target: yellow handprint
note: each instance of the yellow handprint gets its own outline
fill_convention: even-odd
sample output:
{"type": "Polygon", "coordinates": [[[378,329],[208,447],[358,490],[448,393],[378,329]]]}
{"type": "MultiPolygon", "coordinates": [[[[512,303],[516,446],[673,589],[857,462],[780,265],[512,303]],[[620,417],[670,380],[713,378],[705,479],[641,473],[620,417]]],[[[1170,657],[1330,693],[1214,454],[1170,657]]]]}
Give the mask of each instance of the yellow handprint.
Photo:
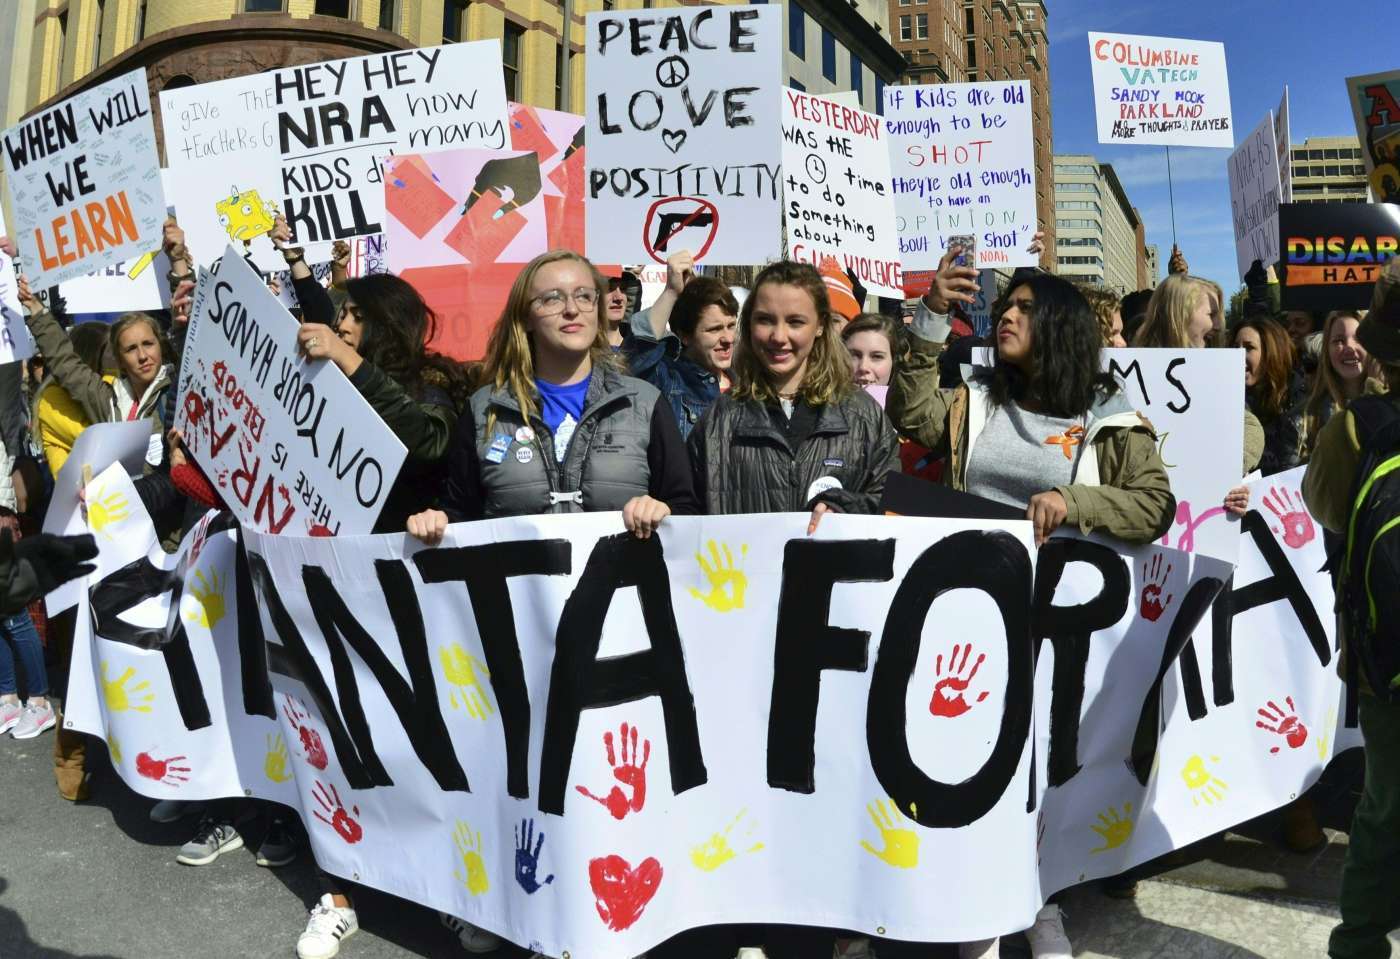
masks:
{"type": "Polygon", "coordinates": [[[1319,759],[1325,762],[1329,757],[1332,741],[1332,737],[1336,730],[1337,714],[1335,708],[1329,708],[1327,713],[1326,720],[1320,733],[1315,739],[1319,759]]]}
{"type": "MultiPolygon", "coordinates": [[[[691,848],[691,860],[697,868],[707,872],[712,871],[734,858],[736,854],[729,841],[730,833],[746,813],[746,809],[742,809],[722,832],[713,834],[707,841],[691,848]]],[[[763,842],[757,842],[744,851],[747,855],[764,849],[763,842]]],[[[745,831],[745,836],[751,836],[754,826],[750,823],[745,831]]]]}
{"type": "MultiPolygon", "coordinates": [[[[1200,755],[1193,755],[1182,769],[1181,775],[1192,795],[1193,806],[1198,806],[1203,802],[1208,806],[1223,801],[1229,785],[1221,780],[1206,768],[1205,761],[1200,755]]],[[[1220,760],[1218,756],[1211,756],[1210,761],[1217,764],[1220,760]]]]}
{"type": "Polygon", "coordinates": [[[212,630],[215,624],[224,618],[226,611],[225,588],[226,582],[220,579],[216,571],[211,570],[207,581],[202,571],[196,571],[195,575],[199,585],[190,589],[189,595],[193,601],[185,614],[188,621],[212,630]]]}
{"type": "Polygon", "coordinates": [[[877,850],[866,840],[861,840],[861,847],[896,868],[912,868],[917,865],[919,838],[913,829],[902,826],[907,821],[892,800],[880,800],[867,805],[868,812],[881,836],[884,846],[883,850],[877,850]]]}
{"type": "Polygon", "coordinates": [[[454,869],[454,875],[460,883],[464,885],[473,896],[479,895],[489,890],[489,881],[480,851],[482,847],[480,833],[472,831],[469,825],[458,819],[454,836],[454,843],[462,860],[462,868],[454,869]]]}
{"type": "Polygon", "coordinates": [[[109,733],[107,737],[107,743],[112,762],[114,766],[120,766],[122,759],[121,747],[119,741],[109,733]]]}
{"type": "Polygon", "coordinates": [[[108,679],[108,662],[101,661],[101,674],[104,697],[108,710],[116,712],[133,711],[147,713],[152,711],[150,703],[154,701],[154,694],[148,691],[150,684],[146,681],[141,681],[127,690],[126,684],[135,674],[134,667],[129,667],[115,680],[108,679]]]}
{"type": "Polygon", "coordinates": [[[106,531],[108,527],[118,524],[130,517],[128,500],[121,492],[115,492],[104,497],[105,488],[99,487],[87,500],[87,517],[90,528],[95,532],[101,533],[109,539],[113,539],[112,535],[106,531]]]}
{"type": "Polygon", "coordinates": [[[267,752],[265,757],[264,770],[266,777],[274,783],[286,782],[293,777],[287,769],[288,759],[288,750],[282,734],[267,734],[267,752]]]}
{"type": "Polygon", "coordinates": [[[1133,822],[1130,816],[1132,809],[1132,802],[1124,803],[1121,816],[1114,806],[1097,815],[1100,825],[1089,826],[1104,840],[1104,845],[1091,850],[1091,853],[1099,853],[1122,846],[1132,834],[1133,822]]]}
{"type": "Polygon", "coordinates": [[[486,720],[495,710],[480,683],[478,671],[489,679],[490,674],[485,665],[470,654],[459,644],[454,643],[449,647],[439,647],[439,657],[446,680],[456,688],[450,695],[453,708],[465,708],[471,718],[486,720]]]}
{"type": "MultiPolygon", "coordinates": [[[[708,595],[692,587],[689,591],[692,596],[716,611],[723,613],[743,608],[747,583],[746,575],[735,563],[729,545],[710,540],[707,545],[712,559],[707,561],[698,551],[695,556],[711,587],[708,595]]],[[[748,545],[741,545],[741,562],[747,553],[748,545]]]]}

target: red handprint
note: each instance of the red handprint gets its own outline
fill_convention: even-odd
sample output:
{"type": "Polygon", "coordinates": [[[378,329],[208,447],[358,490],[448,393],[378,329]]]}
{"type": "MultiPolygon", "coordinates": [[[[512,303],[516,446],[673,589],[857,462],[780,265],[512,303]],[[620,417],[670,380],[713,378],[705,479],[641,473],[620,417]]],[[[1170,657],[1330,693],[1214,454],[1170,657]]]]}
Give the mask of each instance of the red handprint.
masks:
{"type": "MultiPolygon", "coordinates": [[[[1267,704],[1267,708],[1261,708],[1257,711],[1261,719],[1255,722],[1257,727],[1284,737],[1289,747],[1296,750],[1306,742],[1308,733],[1306,727],[1296,715],[1296,708],[1291,697],[1286,697],[1285,701],[1289,708],[1286,712],[1271,700],[1267,704]]],[[[1281,747],[1275,746],[1270,749],[1270,753],[1278,753],[1281,747]]]]}
{"type": "Polygon", "coordinates": [[[608,928],[615,931],[627,929],[639,919],[645,907],[656,894],[663,875],[663,869],[655,857],[648,857],[634,869],[620,856],[610,855],[591,860],[589,864],[590,885],[595,896],[597,911],[608,928]]]}
{"type": "Polygon", "coordinates": [[[605,732],[603,739],[606,749],[608,764],[613,767],[613,774],[618,783],[631,788],[632,794],[630,800],[620,785],[613,785],[606,798],[595,795],[582,785],[576,786],[578,792],[603,805],[615,819],[622,820],[629,812],[640,812],[644,805],[646,796],[646,768],[650,754],[650,740],[643,740],[641,753],[638,752],[638,730],[624,722],[620,726],[621,764],[617,762],[612,731],[605,732]],[[640,765],[635,764],[640,754],[640,765]]]}
{"type": "Polygon", "coordinates": [[[1168,594],[1164,602],[1161,598],[1162,590],[1172,570],[1171,564],[1167,564],[1165,573],[1162,572],[1163,557],[1161,553],[1155,554],[1150,563],[1145,563],[1143,573],[1146,584],[1142,594],[1140,608],[1142,617],[1151,623],[1159,620],[1172,600],[1174,594],[1168,594]]]}
{"type": "MultiPolygon", "coordinates": [[[[358,843],[363,837],[363,830],[359,823],[346,812],[334,785],[326,786],[318,780],[313,785],[312,797],[321,808],[312,812],[315,817],[330,826],[349,844],[358,843]],[[331,816],[323,815],[323,811],[331,816]]],[[[359,816],[358,806],[352,806],[350,811],[359,816]]]]}
{"type": "Polygon", "coordinates": [[[192,772],[189,766],[171,765],[187,758],[183,755],[170,757],[166,759],[157,759],[144,751],[136,756],[136,770],[143,777],[177,787],[181,783],[189,781],[190,776],[180,774],[192,772]]]}
{"type": "MultiPolygon", "coordinates": [[[[1289,548],[1298,549],[1314,539],[1315,531],[1313,522],[1302,501],[1301,493],[1291,492],[1286,488],[1281,490],[1271,487],[1269,493],[1263,499],[1265,506],[1275,515],[1282,527],[1282,533],[1285,543],[1289,548]]],[[[1272,527],[1273,532],[1280,533],[1279,527],[1272,527]]]]}
{"type": "Polygon", "coordinates": [[[309,725],[309,716],[298,707],[291,696],[287,696],[284,703],[283,710],[290,723],[298,732],[299,738],[309,764],[318,770],[324,771],[328,764],[328,757],[319,732],[309,725]]]}
{"type": "MultiPolygon", "coordinates": [[[[957,717],[969,711],[973,706],[965,700],[964,695],[980,666],[986,658],[986,654],[980,654],[964,677],[973,644],[969,643],[965,647],[955,643],[948,663],[949,675],[938,680],[934,687],[929,707],[932,716],[957,717]],[[961,662],[957,661],[960,650],[962,654],[961,662]]],[[[936,676],[943,676],[943,654],[936,656],[935,671],[936,676]]],[[[975,701],[980,703],[988,697],[989,691],[982,691],[975,701]]]]}

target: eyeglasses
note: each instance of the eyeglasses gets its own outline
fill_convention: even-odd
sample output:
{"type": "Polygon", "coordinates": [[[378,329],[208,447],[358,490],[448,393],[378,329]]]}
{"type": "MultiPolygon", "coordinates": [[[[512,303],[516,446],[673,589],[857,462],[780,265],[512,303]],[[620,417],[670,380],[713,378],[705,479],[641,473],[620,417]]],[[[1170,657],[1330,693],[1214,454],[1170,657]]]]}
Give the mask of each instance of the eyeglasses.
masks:
{"type": "MultiPolygon", "coordinates": [[[[564,312],[570,295],[559,289],[551,289],[533,298],[531,302],[541,315],[556,315],[564,312]]],[[[592,312],[597,308],[598,296],[597,290],[590,288],[578,288],[570,296],[580,312],[592,312]]]]}

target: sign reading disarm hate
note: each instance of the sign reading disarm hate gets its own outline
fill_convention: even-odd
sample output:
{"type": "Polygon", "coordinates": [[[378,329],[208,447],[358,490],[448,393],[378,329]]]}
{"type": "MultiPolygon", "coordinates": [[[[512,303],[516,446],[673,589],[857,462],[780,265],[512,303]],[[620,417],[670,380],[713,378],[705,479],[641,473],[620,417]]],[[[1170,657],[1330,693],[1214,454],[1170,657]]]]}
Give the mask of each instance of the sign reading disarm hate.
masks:
{"type": "Polygon", "coordinates": [[[1092,32],[1088,33],[1099,142],[1234,148],[1229,89],[1224,47],[1220,42],[1092,32]]]}

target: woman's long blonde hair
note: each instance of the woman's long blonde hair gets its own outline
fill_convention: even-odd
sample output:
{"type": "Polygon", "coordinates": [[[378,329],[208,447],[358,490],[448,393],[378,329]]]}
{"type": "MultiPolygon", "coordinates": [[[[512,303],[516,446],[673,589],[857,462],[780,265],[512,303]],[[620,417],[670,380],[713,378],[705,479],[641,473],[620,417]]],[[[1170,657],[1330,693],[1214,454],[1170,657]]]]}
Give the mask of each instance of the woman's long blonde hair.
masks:
{"type": "MultiPolygon", "coordinates": [[[[602,300],[606,290],[606,281],[589,260],[570,250],[556,250],[537,256],[522,269],[513,283],[504,308],[491,334],[478,383],[509,391],[516,401],[526,422],[539,413],[538,393],[534,381],[534,345],[527,330],[533,296],[530,291],[535,277],[541,268],[553,263],[571,261],[581,265],[590,273],[598,298],[594,313],[598,320],[598,332],[590,352],[594,371],[605,367],[620,368],[610,346],[601,316],[602,300]]],[[[488,419],[488,433],[494,421],[493,413],[488,419]]]]}
{"type": "MultiPolygon", "coordinates": [[[[1323,355],[1305,409],[1304,422],[1305,450],[1314,449],[1317,434],[1325,423],[1329,402],[1331,406],[1330,413],[1334,414],[1345,409],[1349,400],[1342,380],[1332,365],[1330,351],[1330,341],[1336,326],[1344,320],[1351,319],[1359,323],[1363,312],[1353,309],[1334,310],[1327,315],[1322,332],[1323,355]]],[[[1363,386],[1366,379],[1380,377],[1380,365],[1368,355],[1363,368],[1363,386]]]]}
{"type": "Polygon", "coordinates": [[[751,399],[766,403],[779,401],[779,396],[750,343],[751,321],[759,290],[767,283],[797,286],[811,297],[821,333],[814,341],[799,390],[800,397],[810,406],[822,406],[845,398],[854,392],[850,360],[842,339],[840,325],[834,320],[825,282],[813,265],[781,260],[760,271],[741,310],[738,337],[731,372],[734,382],[730,395],[737,399],[751,399]]]}
{"type": "Polygon", "coordinates": [[[1191,316],[1204,298],[1214,294],[1203,281],[1183,274],[1173,274],[1162,281],[1154,291],[1148,305],[1145,319],[1132,344],[1137,347],[1182,349],[1190,347],[1189,327],[1191,316]]]}

